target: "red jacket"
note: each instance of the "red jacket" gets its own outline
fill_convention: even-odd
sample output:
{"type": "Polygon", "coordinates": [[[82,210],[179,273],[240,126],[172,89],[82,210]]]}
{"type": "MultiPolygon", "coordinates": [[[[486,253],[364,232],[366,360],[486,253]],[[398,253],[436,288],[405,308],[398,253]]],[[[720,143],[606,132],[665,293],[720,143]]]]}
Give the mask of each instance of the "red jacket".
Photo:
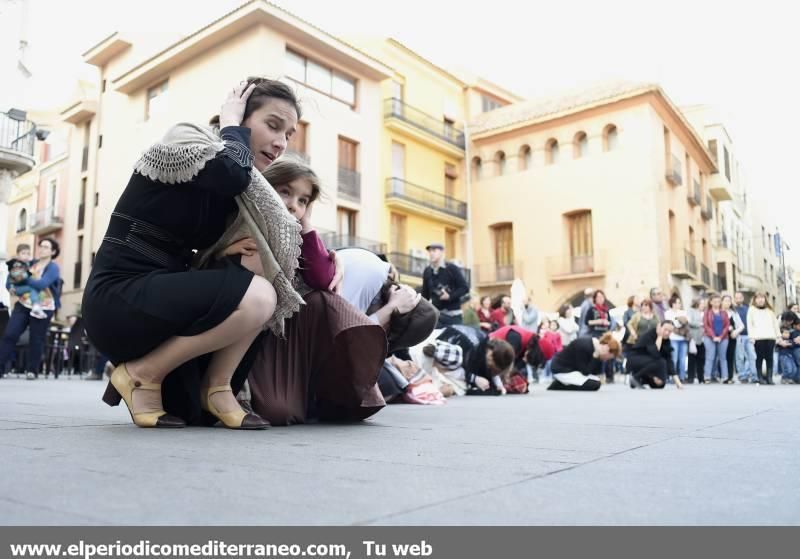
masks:
{"type": "Polygon", "coordinates": [[[492,311],[491,316],[491,321],[497,323],[501,328],[507,325],[506,324],[507,312],[502,307],[492,311]]]}
{"type": "MultiPolygon", "coordinates": [[[[709,308],[705,311],[703,323],[705,336],[712,338],[716,337],[713,326],[714,314],[712,309],[709,308]]],[[[722,330],[721,339],[727,339],[729,335],[730,320],[728,314],[724,310],[720,309],[720,314],[722,318],[723,332],[722,330]]]]}
{"type": "Polygon", "coordinates": [[[539,347],[541,350],[545,359],[550,360],[556,352],[554,345],[551,340],[545,337],[541,337],[532,331],[519,326],[504,326],[493,332],[489,336],[490,339],[498,339],[507,340],[508,333],[513,331],[519,335],[521,339],[521,354],[515,357],[521,358],[525,352],[531,339],[538,338],[539,347]]]}

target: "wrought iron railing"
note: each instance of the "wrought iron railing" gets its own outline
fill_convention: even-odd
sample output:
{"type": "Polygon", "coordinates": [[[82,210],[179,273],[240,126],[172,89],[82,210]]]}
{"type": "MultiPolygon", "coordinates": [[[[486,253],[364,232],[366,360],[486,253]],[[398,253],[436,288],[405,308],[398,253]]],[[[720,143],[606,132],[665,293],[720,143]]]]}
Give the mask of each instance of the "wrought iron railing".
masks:
{"type": "Polygon", "coordinates": [[[703,283],[707,286],[711,286],[711,275],[710,270],[705,264],[701,264],[701,279],[703,283]]]}
{"type": "Polygon", "coordinates": [[[53,228],[58,228],[63,226],[63,219],[58,213],[55,207],[51,207],[44,210],[39,211],[32,216],[30,222],[30,228],[31,232],[36,233],[44,229],[53,228]]]}
{"type": "Polygon", "coordinates": [[[429,189],[414,184],[399,178],[391,178],[386,180],[386,199],[399,199],[406,200],[427,208],[441,211],[467,220],[467,203],[457,199],[429,189]]]}
{"type": "Polygon", "coordinates": [[[697,260],[695,255],[687,249],[684,250],[685,262],[686,270],[693,275],[697,275],[697,260]]]}
{"type": "Polygon", "coordinates": [[[702,201],[701,188],[699,182],[693,179],[693,190],[689,193],[688,198],[689,203],[693,206],[697,206],[701,205],[702,201]]]}
{"type": "Polygon", "coordinates": [[[682,177],[681,162],[679,158],[673,154],[666,173],[666,178],[672,185],[677,186],[682,184],[682,177]]]}
{"type": "Polygon", "coordinates": [[[360,202],[361,196],[361,180],[360,173],[354,170],[348,169],[343,167],[339,167],[338,172],[338,194],[353,201],[360,202]]]}
{"type": "Polygon", "coordinates": [[[12,111],[7,112],[0,112],[0,148],[14,151],[22,153],[32,157],[34,153],[36,127],[34,123],[26,119],[24,113],[12,111]]]}
{"type": "MultiPolygon", "coordinates": [[[[387,255],[389,262],[394,265],[401,274],[415,277],[422,278],[425,270],[430,264],[428,259],[416,257],[404,253],[392,252],[387,255]]],[[[460,267],[462,272],[468,285],[471,285],[472,277],[471,269],[460,267]]]]}
{"type": "Polygon", "coordinates": [[[322,231],[318,230],[321,239],[328,249],[355,248],[363,248],[379,254],[385,254],[387,247],[385,243],[348,234],[340,234],[333,231],[322,231]]]}
{"type": "Polygon", "coordinates": [[[453,124],[442,119],[438,119],[418,109],[408,105],[398,98],[390,98],[384,100],[384,113],[386,118],[397,118],[413,126],[429,133],[445,141],[462,149],[465,149],[465,137],[464,132],[453,124]]]}
{"type": "Polygon", "coordinates": [[[706,196],[706,204],[705,208],[701,212],[702,218],[707,221],[713,220],[713,200],[711,196],[706,196]]]}

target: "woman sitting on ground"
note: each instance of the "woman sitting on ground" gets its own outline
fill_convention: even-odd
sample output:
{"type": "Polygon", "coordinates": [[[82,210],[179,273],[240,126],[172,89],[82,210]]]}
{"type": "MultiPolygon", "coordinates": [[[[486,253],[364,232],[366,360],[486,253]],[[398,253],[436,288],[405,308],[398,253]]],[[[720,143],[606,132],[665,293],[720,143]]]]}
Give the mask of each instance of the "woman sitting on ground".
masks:
{"type": "Polygon", "coordinates": [[[656,389],[664,388],[670,376],[678,389],[683,387],[680,378],[676,373],[672,357],[672,348],[670,342],[670,337],[674,331],[673,321],[665,320],[656,327],[640,336],[629,354],[627,368],[631,375],[630,384],[631,388],[642,388],[644,384],[656,389]]]}
{"type": "Polygon", "coordinates": [[[573,341],[559,353],[554,356],[550,364],[550,369],[554,379],[547,390],[587,391],[596,391],[600,389],[601,383],[599,376],[602,372],[604,362],[614,359],[620,355],[621,348],[618,342],[613,337],[611,333],[607,333],[598,338],[592,337],[581,337],[573,341]]]}

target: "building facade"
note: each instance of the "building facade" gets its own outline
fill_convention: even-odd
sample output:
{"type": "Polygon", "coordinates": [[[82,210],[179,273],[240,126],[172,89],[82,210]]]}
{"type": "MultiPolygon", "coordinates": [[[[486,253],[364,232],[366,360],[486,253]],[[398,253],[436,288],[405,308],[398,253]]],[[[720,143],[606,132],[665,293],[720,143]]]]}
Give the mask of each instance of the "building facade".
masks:
{"type": "Polygon", "coordinates": [[[619,306],[632,294],[646,293],[653,285],[682,295],[685,300],[712,287],[712,245],[717,201],[711,195],[709,181],[716,167],[703,142],[658,85],[609,84],[554,99],[525,102],[486,113],[470,127],[473,153],[470,163],[473,177],[471,216],[474,239],[474,278],[482,294],[507,293],[513,280],[520,277],[540,308],[555,310],[563,303],[580,303],[585,287],[603,288],[611,302],[619,306]]]}

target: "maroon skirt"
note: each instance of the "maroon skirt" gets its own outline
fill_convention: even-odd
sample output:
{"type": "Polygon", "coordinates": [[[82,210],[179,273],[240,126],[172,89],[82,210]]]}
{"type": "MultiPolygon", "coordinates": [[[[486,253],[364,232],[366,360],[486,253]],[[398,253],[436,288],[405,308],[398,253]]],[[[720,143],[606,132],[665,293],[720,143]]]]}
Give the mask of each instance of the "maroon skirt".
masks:
{"type": "Polygon", "coordinates": [[[387,350],[386,332],[342,298],[329,292],[315,291],[305,296],[306,305],[285,324],[285,337],[281,339],[270,333],[264,337],[248,377],[254,411],[274,425],[289,425],[318,419],[324,421],[360,421],[376,413],[386,404],[376,384],[387,350]]]}

